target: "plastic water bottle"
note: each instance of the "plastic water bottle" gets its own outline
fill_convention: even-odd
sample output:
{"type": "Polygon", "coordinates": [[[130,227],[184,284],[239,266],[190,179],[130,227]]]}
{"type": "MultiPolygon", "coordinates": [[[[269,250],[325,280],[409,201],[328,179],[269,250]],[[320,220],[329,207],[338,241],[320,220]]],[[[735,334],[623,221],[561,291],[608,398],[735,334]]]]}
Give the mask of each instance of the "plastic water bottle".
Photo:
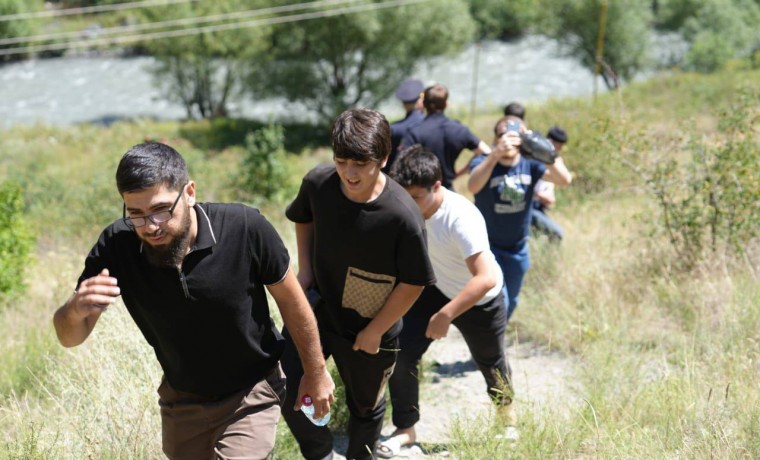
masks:
{"type": "Polygon", "coordinates": [[[323,417],[318,419],[314,417],[314,408],[311,397],[305,394],[302,399],[302,403],[301,410],[310,421],[314,424],[318,426],[324,426],[329,422],[330,418],[330,411],[323,417]]]}

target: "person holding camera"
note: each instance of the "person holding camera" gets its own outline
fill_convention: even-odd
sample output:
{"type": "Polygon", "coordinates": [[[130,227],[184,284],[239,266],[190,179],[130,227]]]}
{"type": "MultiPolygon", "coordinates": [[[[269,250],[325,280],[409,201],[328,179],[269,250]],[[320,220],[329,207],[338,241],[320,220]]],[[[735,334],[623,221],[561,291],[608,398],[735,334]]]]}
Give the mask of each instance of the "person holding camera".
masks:
{"type": "Polygon", "coordinates": [[[528,247],[532,205],[536,183],[542,179],[560,186],[571,184],[572,178],[562,159],[542,136],[527,130],[521,119],[515,116],[507,116],[499,119],[494,128],[495,137],[492,153],[475,157],[471,162],[468,189],[474,196],[476,205],[485,218],[491,248],[503,272],[508,302],[507,319],[511,317],[517,307],[519,293],[525,276],[530,266],[528,247]]]}

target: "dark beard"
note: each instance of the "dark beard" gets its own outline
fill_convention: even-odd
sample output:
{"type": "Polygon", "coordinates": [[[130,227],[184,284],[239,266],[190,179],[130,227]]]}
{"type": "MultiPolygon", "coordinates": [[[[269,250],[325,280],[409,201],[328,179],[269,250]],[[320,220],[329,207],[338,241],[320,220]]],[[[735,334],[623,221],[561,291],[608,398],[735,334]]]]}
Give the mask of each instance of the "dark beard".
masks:
{"type": "Polygon", "coordinates": [[[172,240],[168,245],[161,248],[157,248],[145,243],[142,245],[149,263],[157,267],[165,268],[168,267],[175,268],[180,267],[189,247],[191,219],[189,210],[187,210],[183,219],[179,233],[172,240]]]}

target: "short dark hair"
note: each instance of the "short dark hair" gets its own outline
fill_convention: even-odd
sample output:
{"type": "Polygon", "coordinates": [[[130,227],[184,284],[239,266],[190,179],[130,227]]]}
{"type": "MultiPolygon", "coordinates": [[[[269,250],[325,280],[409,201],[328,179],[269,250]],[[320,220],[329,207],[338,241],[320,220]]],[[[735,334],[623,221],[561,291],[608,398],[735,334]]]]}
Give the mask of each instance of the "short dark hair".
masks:
{"type": "Polygon", "coordinates": [[[435,185],[435,183],[442,180],[442,172],[440,162],[436,155],[419,144],[415,144],[401,152],[396,160],[391,167],[390,176],[404,188],[413,187],[423,187],[429,190],[435,185]]]}
{"type": "Polygon", "coordinates": [[[448,96],[449,95],[448,90],[443,84],[435,84],[425,89],[423,97],[423,105],[427,112],[430,113],[443,112],[446,108],[448,96]]]}
{"type": "Polygon", "coordinates": [[[517,102],[510,102],[504,109],[504,116],[508,116],[512,115],[524,120],[526,111],[525,107],[521,104],[517,102]]]}
{"type": "Polygon", "coordinates": [[[335,158],[350,159],[357,161],[374,161],[380,163],[389,156],[391,148],[390,125],[385,116],[374,110],[362,108],[348,109],[337,117],[333,124],[332,131],[332,146],[335,158]]]}
{"type": "Polygon", "coordinates": [[[554,126],[550,128],[547,134],[547,138],[551,139],[559,143],[564,144],[568,142],[568,136],[565,130],[558,126],[554,126]]]}
{"type": "Polygon", "coordinates": [[[507,121],[514,120],[520,123],[521,127],[525,126],[523,120],[516,116],[512,115],[508,115],[500,118],[496,123],[493,128],[495,137],[498,138],[504,135],[507,131],[507,121]]]}
{"type": "Polygon", "coordinates": [[[144,190],[159,185],[165,185],[171,190],[178,190],[189,182],[187,167],[184,159],[176,150],[165,144],[154,142],[146,142],[132,147],[122,156],[116,171],[116,178],[117,188],[120,194],[144,190]]]}

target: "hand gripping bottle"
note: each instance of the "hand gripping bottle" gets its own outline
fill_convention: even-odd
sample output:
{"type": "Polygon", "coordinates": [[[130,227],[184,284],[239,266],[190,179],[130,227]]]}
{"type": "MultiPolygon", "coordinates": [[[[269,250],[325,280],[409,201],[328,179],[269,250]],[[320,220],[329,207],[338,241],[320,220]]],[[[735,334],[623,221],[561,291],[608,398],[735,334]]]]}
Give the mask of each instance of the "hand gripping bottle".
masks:
{"type": "Polygon", "coordinates": [[[318,419],[314,417],[314,408],[311,397],[305,394],[302,399],[302,403],[301,410],[310,421],[314,424],[318,426],[324,426],[329,422],[330,418],[330,411],[323,417],[318,419]]]}

